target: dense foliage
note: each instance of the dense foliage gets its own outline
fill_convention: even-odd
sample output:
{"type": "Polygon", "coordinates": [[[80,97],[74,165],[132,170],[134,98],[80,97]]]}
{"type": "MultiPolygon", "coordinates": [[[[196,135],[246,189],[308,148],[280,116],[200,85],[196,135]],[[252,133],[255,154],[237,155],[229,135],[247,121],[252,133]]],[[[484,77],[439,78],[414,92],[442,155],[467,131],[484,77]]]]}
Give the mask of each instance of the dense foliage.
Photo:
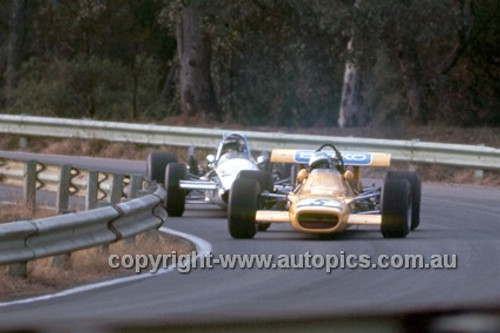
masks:
{"type": "Polygon", "coordinates": [[[183,0],[13,0],[0,3],[0,34],[3,45],[0,55],[3,112],[69,117],[89,117],[98,119],[157,120],[178,115],[251,125],[298,126],[337,126],[346,61],[352,61],[362,79],[362,96],[365,100],[368,124],[376,125],[389,122],[444,123],[462,125],[500,125],[500,2],[496,0],[287,0],[183,0]],[[347,50],[350,41],[354,49],[347,50]]]}

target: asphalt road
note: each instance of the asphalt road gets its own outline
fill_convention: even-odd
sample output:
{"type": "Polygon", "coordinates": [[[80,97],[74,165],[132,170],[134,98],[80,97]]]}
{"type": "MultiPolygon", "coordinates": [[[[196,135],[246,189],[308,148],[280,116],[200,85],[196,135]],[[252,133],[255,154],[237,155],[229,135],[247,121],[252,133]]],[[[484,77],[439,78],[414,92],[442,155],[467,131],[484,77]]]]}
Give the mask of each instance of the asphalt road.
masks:
{"type": "MultiPolygon", "coordinates": [[[[0,327],[39,325],[49,325],[55,321],[72,325],[117,325],[163,323],[168,325],[296,318],[325,318],[340,316],[398,315],[412,312],[470,310],[481,308],[500,308],[500,190],[468,186],[454,186],[423,184],[421,223],[419,229],[409,234],[406,239],[383,239],[378,229],[362,228],[329,239],[295,232],[287,225],[274,225],[266,232],[258,233],[254,240],[234,240],[228,235],[225,214],[212,206],[189,205],[184,218],[168,218],[167,227],[201,237],[212,244],[213,255],[226,254],[291,254],[300,255],[308,252],[312,255],[368,254],[373,257],[383,254],[421,254],[428,258],[435,254],[457,255],[458,269],[337,269],[328,274],[322,269],[223,269],[219,266],[209,269],[197,269],[187,274],[177,272],[61,298],[28,304],[3,307],[0,311],[0,327]]],[[[144,172],[144,164],[126,161],[114,164],[129,168],[129,172],[144,172]]],[[[112,169],[108,161],[103,160],[107,167],[112,169]]]]}

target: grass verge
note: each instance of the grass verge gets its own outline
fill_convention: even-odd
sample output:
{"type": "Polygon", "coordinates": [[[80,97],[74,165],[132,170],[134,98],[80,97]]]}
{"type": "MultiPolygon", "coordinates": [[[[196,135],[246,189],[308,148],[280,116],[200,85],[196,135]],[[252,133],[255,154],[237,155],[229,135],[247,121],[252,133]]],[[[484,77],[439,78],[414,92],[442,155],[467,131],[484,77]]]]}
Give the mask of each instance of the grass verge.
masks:
{"type": "Polygon", "coordinates": [[[41,208],[38,207],[35,212],[22,205],[6,203],[0,203],[0,223],[6,223],[14,221],[25,220],[36,218],[42,218],[49,217],[55,215],[55,211],[53,210],[41,208]]]}
{"type": "Polygon", "coordinates": [[[33,296],[40,294],[54,292],[75,286],[107,279],[113,277],[123,276],[135,274],[132,270],[110,268],[108,264],[109,255],[115,254],[121,256],[128,254],[146,254],[157,255],[174,253],[178,254],[189,254],[195,250],[194,245],[182,238],[154,231],[137,236],[135,244],[129,245],[124,240],[110,245],[108,254],[101,253],[98,248],[91,248],[71,253],[71,269],[63,269],[52,266],[52,258],[39,259],[28,263],[28,275],[27,279],[13,277],[8,274],[7,266],[0,266],[0,300],[4,301],[33,296]]]}
{"type": "MultiPolygon", "coordinates": [[[[99,248],[92,248],[74,252],[71,256],[71,268],[67,269],[52,266],[52,257],[32,261],[28,263],[28,271],[27,278],[9,276],[7,265],[0,266],[0,300],[9,300],[57,291],[75,286],[98,281],[113,277],[135,274],[134,272],[126,269],[113,269],[108,266],[108,257],[113,254],[121,256],[128,254],[133,255],[138,254],[157,255],[174,253],[179,254],[189,254],[196,249],[190,242],[175,236],[165,234],[155,230],[137,236],[134,244],[123,241],[114,243],[109,246],[109,253],[102,253],[99,248]]],[[[19,204],[12,204],[0,203],[0,223],[14,222],[25,219],[43,218],[55,215],[55,210],[43,209],[39,208],[34,212],[19,204]]]]}

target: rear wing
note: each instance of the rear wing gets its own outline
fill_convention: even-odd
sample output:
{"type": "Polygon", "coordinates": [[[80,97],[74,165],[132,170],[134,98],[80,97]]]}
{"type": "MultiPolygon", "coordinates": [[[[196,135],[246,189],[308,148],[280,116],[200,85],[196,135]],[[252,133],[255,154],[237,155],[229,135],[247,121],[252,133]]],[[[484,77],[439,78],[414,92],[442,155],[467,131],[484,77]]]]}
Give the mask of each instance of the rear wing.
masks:
{"type": "MultiPolygon", "coordinates": [[[[341,151],[344,161],[345,166],[361,166],[384,167],[389,167],[391,163],[391,153],[377,153],[353,151],[341,151]]],[[[313,150],[304,150],[282,149],[276,149],[271,152],[270,162],[275,163],[307,164],[310,158],[315,151],[313,150]]],[[[325,150],[325,152],[333,157],[335,156],[335,152],[330,150],[325,150]]]]}

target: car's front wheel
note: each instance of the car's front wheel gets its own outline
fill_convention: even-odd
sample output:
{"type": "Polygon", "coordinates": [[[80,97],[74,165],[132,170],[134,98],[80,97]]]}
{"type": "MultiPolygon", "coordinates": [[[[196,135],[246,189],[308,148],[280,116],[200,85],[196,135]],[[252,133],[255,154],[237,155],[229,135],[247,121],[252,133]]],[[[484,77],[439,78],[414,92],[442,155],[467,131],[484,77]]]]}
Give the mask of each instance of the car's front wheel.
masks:
{"type": "Polygon", "coordinates": [[[412,213],[410,230],[415,230],[419,226],[420,220],[421,193],[421,178],[416,172],[410,171],[390,170],[387,174],[387,178],[392,179],[405,179],[409,182],[410,186],[410,190],[412,205],[412,213]]]}
{"type": "Polygon", "coordinates": [[[228,212],[228,227],[230,235],[234,238],[239,239],[250,239],[255,236],[257,229],[255,221],[256,212],[258,208],[258,197],[260,193],[260,185],[256,180],[243,178],[238,178],[235,181],[230,192],[228,212]]]}
{"type": "Polygon", "coordinates": [[[238,173],[238,174],[237,178],[246,179],[251,179],[255,180],[259,183],[261,191],[272,191],[274,187],[273,178],[272,179],[272,174],[264,171],[254,170],[243,170],[238,173]]]}
{"type": "Polygon", "coordinates": [[[382,216],[381,231],[385,239],[386,238],[404,238],[409,233],[412,213],[412,209],[410,185],[406,179],[395,179],[387,178],[384,185],[382,207],[382,216]]]}
{"type": "Polygon", "coordinates": [[[186,194],[184,190],[180,186],[180,181],[187,178],[187,169],[185,165],[180,163],[171,163],[167,165],[165,176],[165,180],[166,178],[165,186],[167,193],[167,195],[165,203],[167,212],[169,216],[178,217],[183,215],[185,208],[185,198],[186,194]]]}

